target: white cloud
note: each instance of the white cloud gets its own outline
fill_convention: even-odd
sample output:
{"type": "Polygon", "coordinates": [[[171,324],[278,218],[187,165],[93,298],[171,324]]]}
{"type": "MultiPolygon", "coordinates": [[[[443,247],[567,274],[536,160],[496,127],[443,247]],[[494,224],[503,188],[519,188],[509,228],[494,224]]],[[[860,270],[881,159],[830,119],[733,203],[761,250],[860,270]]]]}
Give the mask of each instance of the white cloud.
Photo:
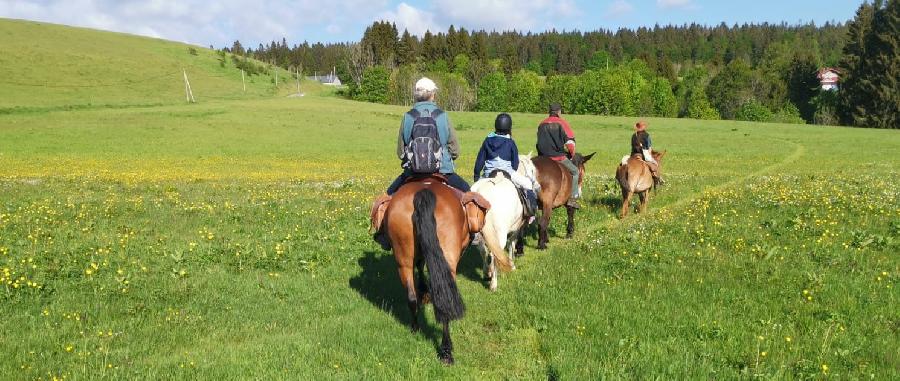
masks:
{"type": "Polygon", "coordinates": [[[404,2],[398,4],[395,10],[382,13],[379,18],[395,22],[399,30],[407,29],[410,33],[422,36],[427,29],[433,32],[445,32],[449,26],[464,27],[471,30],[479,29],[494,30],[528,30],[558,28],[554,20],[564,17],[569,18],[574,17],[578,11],[573,0],[454,0],[433,0],[430,10],[421,9],[404,2]]]}
{"type": "Polygon", "coordinates": [[[628,2],[624,0],[616,0],[609,5],[606,9],[605,14],[606,17],[611,18],[619,17],[629,13],[633,11],[635,7],[628,2]]]}
{"type": "Polygon", "coordinates": [[[538,28],[551,28],[556,26],[553,21],[555,18],[572,17],[578,12],[573,0],[434,0],[435,13],[444,23],[473,29],[502,30],[526,30],[538,28]]]}
{"type": "Polygon", "coordinates": [[[369,22],[374,9],[384,9],[388,0],[350,0],[326,2],[315,0],[259,0],[251,3],[241,0],[222,0],[211,2],[200,0],[0,0],[0,17],[17,18],[131,33],[180,41],[220,46],[229,45],[235,39],[244,40],[246,45],[286,38],[290,41],[303,40],[305,35],[313,31],[325,31],[332,33],[354,29],[369,22]]]}
{"type": "Polygon", "coordinates": [[[693,9],[697,7],[693,4],[692,0],[657,0],[657,7],[664,9],[693,9]]]}
{"type": "Polygon", "coordinates": [[[382,13],[380,19],[394,22],[401,34],[404,29],[408,30],[412,34],[420,36],[424,35],[426,31],[430,30],[434,33],[445,31],[447,27],[442,27],[436,23],[434,13],[419,9],[404,2],[398,4],[395,10],[382,13]]]}

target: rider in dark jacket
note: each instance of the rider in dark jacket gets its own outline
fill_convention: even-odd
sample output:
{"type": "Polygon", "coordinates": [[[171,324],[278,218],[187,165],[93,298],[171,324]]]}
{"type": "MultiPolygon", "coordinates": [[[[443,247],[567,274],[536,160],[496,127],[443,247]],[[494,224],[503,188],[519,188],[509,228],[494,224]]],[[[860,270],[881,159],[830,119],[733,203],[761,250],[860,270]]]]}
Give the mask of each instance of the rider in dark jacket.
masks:
{"type": "Polygon", "coordinates": [[[574,133],[566,120],[561,118],[561,107],[558,103],[550,104],[549,113],[549,117],[542,121],[538,128],[537,137],[537,148],[539,156],[546,156],[553,160],[558,162],[570,172],[572,179],[572,189],[570,197],[566,205],[575,208],[580,208],[577,200],[580,196],[578,184],[579,184],[579,172],[578,167],[570,160],[575,154],[575,138],[574,133]]]}
{"type": "Polygon", "coordinates": [[[486,137],[478,153],[474,170],[474,181],[488,177],[497,170],[507,173],[509,178],[523,194],[525,199],[525,214],[532,217],[536,208],[536,200],[534,180],[518,173],[520,163],[517,145],[511,136],[512,122],[511,116],[505,113],[500,113],[495,120],[495,131],[486,137]]]}

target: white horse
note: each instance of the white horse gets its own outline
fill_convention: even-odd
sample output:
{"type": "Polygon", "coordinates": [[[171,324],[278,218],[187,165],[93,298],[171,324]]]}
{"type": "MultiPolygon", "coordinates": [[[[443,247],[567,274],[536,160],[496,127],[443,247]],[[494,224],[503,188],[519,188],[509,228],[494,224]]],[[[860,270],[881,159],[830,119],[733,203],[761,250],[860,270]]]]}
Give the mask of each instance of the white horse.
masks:
{"type": "MultiPolygon", "coordinates": [[[[485,222],[481,232],[482,239],[478,247],[484,259],[484,271],[490,281],[490,291],[496,291],[498,280],[497,263],[503,268],[516,269],[513,260],[516,243],[520,237],[520,232],[528,222],[523,218],[524,207],[520,199],[514,183],[503,174],[498,172],[492,178],[484,178],[478,181],[472,186],[471,190],[479,193],[490,202],[491,206],[485,216],[485,222]]],[[[535,169],[530,159],[530,155],[520,155],[520,163],[517,173],[534,183],[535,175],[535,169]]]]}

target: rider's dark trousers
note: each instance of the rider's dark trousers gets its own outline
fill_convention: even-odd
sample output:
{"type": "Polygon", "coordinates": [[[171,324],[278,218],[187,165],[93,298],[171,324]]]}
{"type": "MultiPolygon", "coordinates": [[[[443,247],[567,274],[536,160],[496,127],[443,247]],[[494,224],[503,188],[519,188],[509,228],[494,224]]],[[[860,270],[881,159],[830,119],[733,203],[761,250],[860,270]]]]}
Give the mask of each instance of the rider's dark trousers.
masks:
{"type": "MultiPolygon", "coordinates": [[[[444,173],[446,174],[441,174],[447,178],[447,185],[451,186],[464,192],[470,191],[470,187],[467,182],[455,173],[444,173]]],[[[392,195],[402,186],[407,179],[413,176],[412,172],[408,170],[404,170],[402,174],[396,178],[392,184],[387,188],[387,194],[392,195]]]]}

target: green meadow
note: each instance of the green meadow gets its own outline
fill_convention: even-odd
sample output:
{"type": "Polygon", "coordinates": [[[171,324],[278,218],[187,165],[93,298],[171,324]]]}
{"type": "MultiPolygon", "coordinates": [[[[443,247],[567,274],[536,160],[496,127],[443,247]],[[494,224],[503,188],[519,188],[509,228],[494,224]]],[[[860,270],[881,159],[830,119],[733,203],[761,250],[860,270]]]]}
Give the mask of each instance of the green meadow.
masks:
{"type": "MultiPolygon", "coordinates": [[[[897,131],[680,119],[648,119],[655,146],[668,152],[662,165],[668,184],[652,195],[648,212],[619,220],[620,195],[612,175],[619,160],[628,151],[634,118],[569,116],[582,153],[598,152],[589,164],[575,238],[564,240],[564,212],[555,213],[548,251],[537,251],[532,236],[514,272],[502,274],[498,292],[487,291],[477,250],[469,248],[457,272],[467,316],[451,324],[457,365],[444,367],[435,356],[441,333],[428,306],[422,333],[409,333],[409,314],[391,253],[381,250],[367,233],[369,204],[399,173],[394,148],[403,107],[353,102],[336,97],[331,89],[303,82],[304,97],[292,97],[296,83],[274,85],[271,76],[254,76],[243,92],[239,72],[230,61],[222,68],[215,52],[166,41],[31,22],[0,20],[0,213],[0,375],[5,379],[694,379],[897,379],[900,375],[900,176],[900,136],[897,131]],[[181,69],[188,71],[197,103],[185,103],[181,69]]],[[[493,127],[493,113],[449,113],[463,148],[457,171],[468,180],[480,142],[493,127]]],[[[534,146],[539,115],[513,113],[513,134],[524,153],[534,146]]]]}

